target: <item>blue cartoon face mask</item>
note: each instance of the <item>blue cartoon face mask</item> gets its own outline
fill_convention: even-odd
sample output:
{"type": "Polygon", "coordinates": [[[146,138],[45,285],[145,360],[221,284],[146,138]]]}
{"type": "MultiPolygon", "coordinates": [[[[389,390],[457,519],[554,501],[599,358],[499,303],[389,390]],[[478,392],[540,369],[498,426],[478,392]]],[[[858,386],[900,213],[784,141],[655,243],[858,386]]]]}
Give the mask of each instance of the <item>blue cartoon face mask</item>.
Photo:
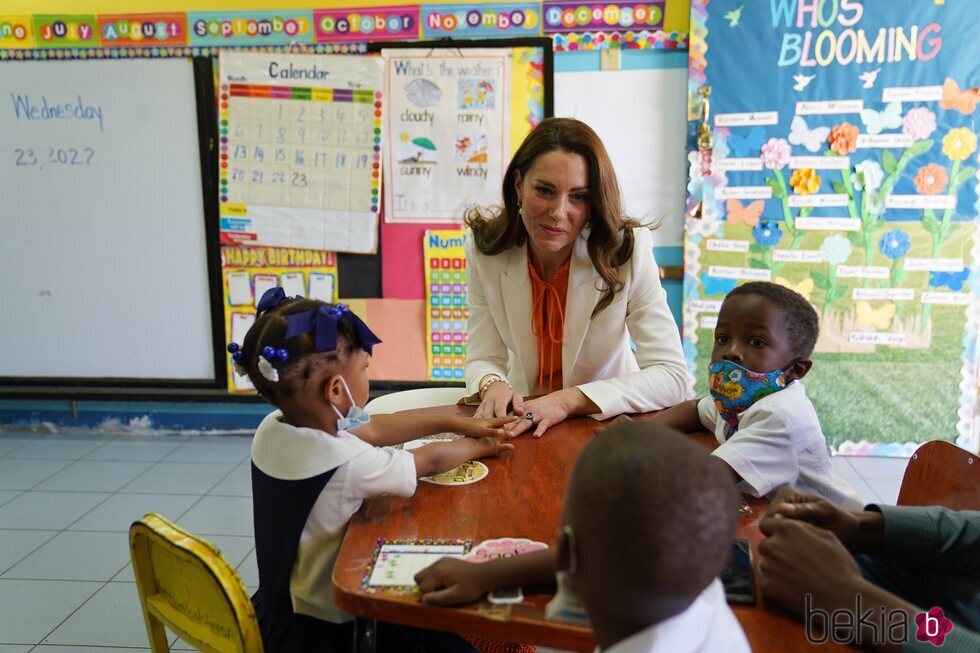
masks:
{"type": "Polygon", "coordinates": [[[358,428],[368,423],[371,418],[369,413],[363,408],[357,405],[350,391],[346,381],[341,375],[340,379],[344,386],[345,392],[352,403],[345,417],[340,412],[332,403],[331,406],[338,417],[337,422],[337,428],[341,431],[350,431],[358,428]]]}
{"type": "Polygon", "coordinates": [[[768,373],[759,373],[753,372],[729,360],[722,360],[709,366],[709,389],[721,417],[737,430],[739,421],[739,415],[760,399],[785,388],[787,383],[783,369],[778,369],[768,373]]]}

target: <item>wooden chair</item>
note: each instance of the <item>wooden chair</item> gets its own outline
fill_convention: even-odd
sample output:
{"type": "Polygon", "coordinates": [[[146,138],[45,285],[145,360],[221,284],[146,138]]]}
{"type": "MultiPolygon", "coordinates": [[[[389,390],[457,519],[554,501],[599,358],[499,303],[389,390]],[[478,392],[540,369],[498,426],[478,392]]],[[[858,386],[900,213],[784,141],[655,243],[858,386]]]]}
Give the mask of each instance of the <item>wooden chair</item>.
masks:
{"type": "Polygon", "coordinates": [[[942,441],[930,441],[918,448],[911,458],[905,472],[897,501],[898,505],[914,506],[937,505],[956,510],[980,510],[980,457],[948,442],[942,441]]]}
{"type": "Polygon", "coordinates": [[[159,515],[150,513],[132,524],[129,535],[131,556],[152,653],[165,653],[170,650],[164,625],[168,627],[188,643],[207,653],[262,653],[263,647],[255,612],[242,582],[214,545],[183,529],[159,515]]]}

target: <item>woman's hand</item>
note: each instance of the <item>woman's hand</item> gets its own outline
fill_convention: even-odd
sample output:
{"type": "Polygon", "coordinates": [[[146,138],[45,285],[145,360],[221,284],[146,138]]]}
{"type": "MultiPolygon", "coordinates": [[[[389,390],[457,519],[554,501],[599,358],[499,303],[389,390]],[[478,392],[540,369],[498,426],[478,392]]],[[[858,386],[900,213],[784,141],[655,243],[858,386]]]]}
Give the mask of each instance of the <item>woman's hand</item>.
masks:
{"type": "Polygon", "coordinates": [[[510,431],[507,427],[519,419],[514,416],[507,416],[489,419],[481,419],[464,417],[460,417],[457,424],[453,429],[454,432],[473,438],[489,437],[498,439],[511,437],[510,431]]]}
{"type": "Polygon", "coordinates": [[[569,391],[558,391],[545,396],[523,402],[514,401],[514,414],[521,419],[507,426],[512,438],[533,429],[532,433],[533,437],[541,437],[550,427],[562,422],[569,417],[570,412],[565,392],[575,392],[581,394],[576,388],[569,391]]]}
{"type": "Polygon", "coordinates": [[[481,402],[473,416],[477,418],[487,418],[504,417],[508,415],[512,406],[523,404],[523,397],[512,389],[507,382],[501,380],[488,385],[481,402]]]}

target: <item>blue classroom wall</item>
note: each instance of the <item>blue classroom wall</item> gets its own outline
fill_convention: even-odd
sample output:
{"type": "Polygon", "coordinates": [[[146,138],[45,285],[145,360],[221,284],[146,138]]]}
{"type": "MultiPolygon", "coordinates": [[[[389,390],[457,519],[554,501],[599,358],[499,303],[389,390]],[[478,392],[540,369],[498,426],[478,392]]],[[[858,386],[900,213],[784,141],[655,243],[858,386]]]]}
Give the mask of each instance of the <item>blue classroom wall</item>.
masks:
{"type": "MultiPolygon", "coordinates": [[[[189,430],[212,431],[252,431],[272,408],[265,403],[219,403],[94,401],[80,401],[74,404],[67,400],[0,400],[0,424],[10,427],[35,428],[47,422],[53,429],[70,428],[117,430],[124,429],[137,433],[149,429],[167,431],[189,430]]],[[[688,51],[622,50],[621,55],[621,69],[670,68],[686,68],[688,64],[688,51]]],[[[555,54],[555,72],[567,72],[600,70],[600,54],[595,51],[581,52],[563,52],[555,54]]],[[[681,281],[665,280],[663,284],[667,294],[668,304],[676,322],[680,327],[683,285],[681,281]]],[[[659,265],[683,265],[683,247],[654,247],[654,255],[659,265]]]]}

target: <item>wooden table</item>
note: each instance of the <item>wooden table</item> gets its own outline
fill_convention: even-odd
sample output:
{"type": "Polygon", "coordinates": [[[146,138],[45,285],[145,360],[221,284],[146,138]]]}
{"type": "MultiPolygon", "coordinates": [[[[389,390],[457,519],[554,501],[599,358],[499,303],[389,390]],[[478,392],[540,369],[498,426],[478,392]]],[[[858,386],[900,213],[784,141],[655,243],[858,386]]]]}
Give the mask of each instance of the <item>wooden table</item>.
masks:
{"type": "MultiPolygon", "coordinates": [[[[414,497],[402,498],[388,496],[369,499],[352,519],[340,551],[333,575],[337,605],[359,617],[500,640],[532,643],[562,649],[590,651],[595,648],[590,628],[545,620],[544,608],[553,595],[553,588],[524,588],[525,602],[512,606],[492,606],[484,600],[463,608],[452,609],[424,606],[416,596],[362,592],[361,583],[378,538],[465,538],[476,542],[499,537],[523,537],[553,544],[567,483],[579,452],[599,424],[590,418],[575,418],[553,427],[539,440],[525,434],[514,440],[516,451],[506,458],[482,460],[490,469],[489,477],[473,485],[449,487],[420,483],[414,497]]],[[[766,605],[762,596],[756,606],[732,606],[755,652],[809,650],[802,622],[766,605]]],[[[763,499],[750,499],[751,513],[741,517],[737,536],[750,541],[754,560],[758,560],[757,547],[763,536],[757,526],[767,507],[763,499]]],[[[448,406],[411,412],[472,413],[472,408],[448,406]]],[[[691,436],[709,451],[718,445],[709,434],[691,436]]],[[[827,643],[821,650],[856,650],[827,643]]]]}

